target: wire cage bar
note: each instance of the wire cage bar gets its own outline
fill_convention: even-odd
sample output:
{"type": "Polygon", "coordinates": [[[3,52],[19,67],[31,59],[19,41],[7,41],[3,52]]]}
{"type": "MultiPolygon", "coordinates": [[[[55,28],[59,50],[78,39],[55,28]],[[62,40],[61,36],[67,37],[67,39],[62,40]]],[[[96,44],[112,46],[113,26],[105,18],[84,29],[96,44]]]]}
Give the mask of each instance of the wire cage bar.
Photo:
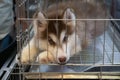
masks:
{"type": "MultiPolygon", "coordinates": [[[[119,47],[120,43],[120,38],[118,29],[115,28],[119,26],[116,21],[120,21],[116,17],[116,19],[112,18],[111,14],[110,13],[110,8],[112,7],[107,6],[107,0],[16,0],[16,15],[17,19],[16,23],[17,27],[17,53],[18,51],[17,58],[19,58],[20,57],[25,46],[28,45],[28,51],[30,54],[30,43],[29,43],[32,39],[34,37],[35,33],[33,28],[35,27],[33,24],[35,19],[36,21],[41,20],[42,22],[42,19],[32,17],[37,13],[40,11],[44,13],[48,17],[49,17],[49,13],[53,11],[56,13],[55,18],[47,18],[43,20],[49,21],[56,21],[56,25],[59,26],[58,22],[61,21],[70,20],[69,18],[67,19],[60,19],[58,18],[60,13],[59,8],[61,4],[60,3],[64,4],[68,7],[73,3],[78,7],[77,10],[80,13],[77,15],[82,15],[81,17],[77,16],[76,17],[75,21],[79,21],[79,27],[75,27],[75,35],[80,35],[79,38],[88,43],[90,44],[84,49],[80,50],[82,51],[77,52],[77,47],[73,52],[78,54],[73,55],[70,59],[65,65],[61,65],[54,63],[42,64],[35,61],[33,62],[28,62],[27,64],[23,64],[20,62],[14,67],[9,80],[13,80],[20,79],[18,80],[41,79],[120,79],[120,68],[119,70],[120,64],[120,51],[119,47]],[[88,28],[92,28],[92,33],[88,33],[88,28]],[[46,11],[51,7],[50,11],[46,11]],[[52,8],[51,4],[55,6],[52,8]],[[88,35],[92,34],[92,37],[88,35]],[[102,34],[97,34],[98,32],[102,34]],[[97,36],[98,37],[93,37],[93,36],[97,36]],[[49,12],[47,13],[44,12],[49,12]],[[82,33],[82,38],[81,36],[82,33]]],[[[36,43],[39,47],[41,46],[39,40],[37,40],[36,43]]],[[[73,43],[75,42],[75,47],[76,47],[77,43],[76,42],[76,36],[74,36],[75,40],[73,43]]],[[[66,45],[67,48],[70,45],[66,45]]],[[[39,49],[39,53],[42,52],[39,49]]],[[[30,55],[26,57],[30,57],[32,55],[30,55]]],[[[47,39],[48,41],[48,37],[47,35],[47,39]]]]}

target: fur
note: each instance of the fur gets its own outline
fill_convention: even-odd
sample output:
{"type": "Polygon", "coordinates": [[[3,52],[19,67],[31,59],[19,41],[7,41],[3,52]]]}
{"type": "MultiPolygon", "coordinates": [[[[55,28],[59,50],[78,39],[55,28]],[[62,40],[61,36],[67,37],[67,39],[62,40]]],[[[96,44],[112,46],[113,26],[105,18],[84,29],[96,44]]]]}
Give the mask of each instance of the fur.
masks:
{"type": "Polygon", "coordinates": [[[79,51],[83,50],[84,49],[90,44],[91,40],[100,34],[104,31],[105,27],[103,29],[104,23],[103,21],[99,21],[96,28],[94,28],[95,21],[85,21],[77,20],[75,19],[98,18],[106,18],[106,12],[104,11],[107,11],[105,7],[101,6],[104,4],[100,3],[97,6],[93,3],[86,2],[82,2],[80,1],[82,0],[77,0],[81,2],[74,2],[61,2],[57,4],[53,4],[49,6],[47,10],[42,12],[43,11],[37,11],[39,12],[35,13],[33,23],[34,33],[35,33],[32,39],[26,47],[24,47],[21,53],[21,63],[25,64],[30,62],[34,62],[36,59],[37,56],[37,61],[40,63],[53,63],[64,64],[68,62],[71,56],[72,56],[79,51]],[[99,28],[101,25],[101,31],[96,31],[98,30],[97,27],[99,28]],[[39,53],[40,49],[44,51],[39,53]],[[101,32],[99,33],[95,33],[97,32],[101,32]],[[99,10],[97,9],[98,7],[99,9],[99,10]],[[94,32],[95,29],[96,32],[94,32]]]}

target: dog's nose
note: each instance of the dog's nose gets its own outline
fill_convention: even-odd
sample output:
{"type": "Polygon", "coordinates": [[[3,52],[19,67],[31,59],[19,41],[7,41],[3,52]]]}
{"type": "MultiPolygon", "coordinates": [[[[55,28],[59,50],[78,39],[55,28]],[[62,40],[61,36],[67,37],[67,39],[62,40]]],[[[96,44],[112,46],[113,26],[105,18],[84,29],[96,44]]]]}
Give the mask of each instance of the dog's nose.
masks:
{"type": "Polygon", "coordinates": [[[60,63],[65,63],[66,61],[66,57],[60,57],[59,60],[60,63]]]}

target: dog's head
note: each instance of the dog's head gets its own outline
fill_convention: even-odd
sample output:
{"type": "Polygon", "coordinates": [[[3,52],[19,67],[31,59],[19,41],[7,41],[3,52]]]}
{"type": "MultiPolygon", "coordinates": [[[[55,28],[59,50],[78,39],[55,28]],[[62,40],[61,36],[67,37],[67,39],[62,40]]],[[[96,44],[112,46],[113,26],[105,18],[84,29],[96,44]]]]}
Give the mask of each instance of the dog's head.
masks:
{"type": "Polygon", "coordinates": [[[67,62],[69,59],[71,54],[70,52],[72,47],[71,47],[73,43],[72,42],[75,38],[75,28],[76,24],[75,19],[76,19],[75,15],[73,11],[73,9],[68,8],[66,9],[62,12],[62,14],[56,16],[56,14],[53,14],[49,16],[44,16],[46,15],[41,12],[38,12],[36,15],[36,19],[33,21],[35,33],[35,37],[38,39],[40,44],[39,43],[40,48],[48,51],[51,52],[55,59],[57,63],[63,64],[67,62]]]}

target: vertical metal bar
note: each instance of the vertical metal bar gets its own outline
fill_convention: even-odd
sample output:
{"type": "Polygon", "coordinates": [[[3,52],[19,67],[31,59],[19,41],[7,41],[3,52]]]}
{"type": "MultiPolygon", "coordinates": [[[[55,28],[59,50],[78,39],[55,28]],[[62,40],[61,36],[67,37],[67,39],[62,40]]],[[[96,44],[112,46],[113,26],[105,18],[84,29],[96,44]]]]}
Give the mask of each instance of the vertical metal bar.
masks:
{"type": "MultiPolygon", "coordinates": [[[[115,50],[114,52],[115,48],[114,50],[115,42],[115,28],[113,28],[113,46],[112,59],[112,66],[114,63],[114,58],[115,50]]],[[[112,0],[113,4],[112,5],[112,10],[111,8],[112,11],[111,12],[113,17],[116,18],[117,18],[115,14],[115,9],[117,5],[117,2],[116,4],[117,0],[115,1],[113,0],[112,0]],[[113,14],[112,12],[113,10],[113,14]]],[[[113,22],[115,22],[114,19],[113,22]]],[[[115,26],[115,24],[112,25],[115,26]]]]}
{"type": "MultiPolygon", "coordinates": [[[[37,4],[37,11],[39,11],[40,5],[41,4],[41,0],[38,2],[38,0],[35,0],[35,5],[38,2],[38,4],[37,4]]],[[[38,49],[40,45],[39,45],[39,40],[36,40],[35,43],[38,46],[38,49]],[[38,44],[38,45],[37,44],[38,44]]],[[[39,68],[39,80],[41,80],[41,73],[40,73],[40,68],[39,68]]],[[[38,62],[40,63],[39,61],[41,60],[39,60],[39,56],[38,56],[38,62]]],[[[38,66],[38,65],[33,65],[33,66],[38,66]]],[[[40,54],[38,50],[38,53],[39,53],[38,55],[40,54]]],[[[41,66],[41,64],[39,64],[39,66],[41,66]]],[[[37,30],[38,30],[38,27],[37,27],[37,30]]],[[[38,31],[38,34],[39,34],[39,31],[38,31]]],[[[38,20],[38,19],[37,20],[38,20]]],[[[34,27],[34,26],[33,26],[34,27]]],[[[35,35],[35,34],[34,34],[35,35]]],[[[39,36],[39,35],[38,35],[39,36]]]]}
{"type": "MultiPolygon", "coordinates": [[[[37,10],[42,7],[39,5],[41,5],[41,0],[40,1],[40,2],[38,2],[37,6],[38,4],[37,9],[37,10]]],[[[38,47],[39,49],[40,44],[39,46],[39,42],[38,38],[35,42],[35,43],[38,47]]],[[[39,58],[38,56],[38,60],[39,62],[39,58]]],[[[38,0],[35,2],[37,3],[38,0]]],[[[38,31],[38,26],[37,29],[38,31]]],[[[40,73],[40,68],[39,71],[40,73]]],[[[34,17],[33,19],[35,19],[34,17]]],[[[39,30],[38,33],[39,34],[39,30]]],[[[38,19],[37,18],[37,20],[38,20],[38,19]]],[[[34,28],[34,25],[33,26],[34,28]]],[[[35,34],[34,33],[34,35],[35,35],[35,34]]],[[[38,36],[39,36],[40,35],[38,35],[38,36]]],[[[38,55],[39,55],[39,54],[38,53],[38,55]]],[[[41,67],[41,64],[40,65],[41,67]]]]}
{"type": "Polygon", "coordinates": [[[102,63],[104,66],[105,58],[105,46],[106,44],[105,39],[106,41],[105,34],[105,24],[104,27],[104,33],[102,34],[104,34],[103,47],[103,58],[102,63]]]}
{"type": "MultiPolygon", "coordinates": [[[[41,0],[40,1],[37,0],[36,2],[38,1],[38,8],[40,8],[42,10],[42,6],[41,5],[43,5],[41,0]],[[39,3],[39,2],[41,2],[39,3]]],[[[40,68],[39,68],[39,80],[41,80],[42,79],[42,74],[41,74],[40,68]]],[[[42,45],[40,45],[40,41],[37,39],[37,41],[34,41],[37,42],[36,44],[38,44],[38,48],[42,45]]],[[[40,34],[40,32],[39,31],[37,31],[38,32],[38,34],[40,34]]],[[[40,61],[38,56],[38,61],[40,61]]],[[[39,51],[38,52],[39,54],[38,55],[40,54],[39,51]]],[[[37,30],[38,30],[38,27],[37,27],[37,30]]],[[[38,35],[40,37],[40,35],[38,35]]],[[[41,66],[41,64],[39,66],[41,66]]],[[[39,20],[39,19],[36,19],[39,20]]],[[[36,65],[33,65],[36,66],[36,65]]],[[[38,18],[38,17],[37,17],[38,18]]],[[[38,65],[37,66],[38,66],[38,65]]]]}
{"type": "MultiPolygon", "coordinates": [[[[105,27],[109,25],[106,25],[106,21],[104,21],[104,33],[103,31],[104,36],[103,47],[103,64],[104,66],[105,58],[105,47],[106,43],[105,40],[106,40],[105,33],[105,29],[106,31],[105,27]]],[[[108,15],[107,16],[107,11],[105,10],[105,19],[106,19],[108,15]]],[[[103,8],[105,9],[107,7],[105,4],[103,8]]],[[[104,1],[103,0],[103,2],[104,2],[104,1]]],[[[107,22],[108,22],[108,21],[107,20],[107,22]]]]}
{"type": "MultiPolygon", "coordinates": [[[[18,6],[19,4],[18,4],[18,1],[16,0],[16,9],[15,9],[16,11],[15,12],[16,12],[16,17],[17,17],[16,19],[17,37],[19,35],[19,27],[20,27],[19,22],[17,18],[19,17],[19,6],[18,6]],[[18,11],[17,11],[18,10],[18,11]]],[[[18,38],[17,39],[18,40],[18,38]]],[[[18,46],[18,45],[17,46],[18,46]]],[[[18,47],[17,48],[18,48],[18,47]]]]}
{"type": "MultiPolygon", "coordinates": [[[[83,32],[84,36],[83,38],[85,39],[82,40],[83,44],[82,42],[83,46],[82,44],[83,49],[85,44],[86,46],[86,28],[88,20],[85,20],[84,24],[85,22],[85,26],[83,26],[84,34],[83,32]],[[83,42],[83,40],[84,40],[84,41],[83,42]]],[[[85,15],[86,15],[85,19],[89,18],[88,17],[87,9],[88,11],[87,4],[87,0],[85,0],[85,10],[86,8],[85,15]]],[[[86,55],[83,56],[86,58],[86,55]]],[[[85,62],[81,63],[84,64],[84,63],[85,62]]],[[[84,51],[86,52],[85,49],[84,51]]],[[[83,1],[83,3],[84,3],[84,2],[83,1]]]]}
{"type": "MultiPolygon", "coordinates": [[[[49,49],[49,45],[48,47],[49,41],[48,40],[49,36],[48,31],[48,27],[47,29],[47,43],[48,41],[47,46],[47,60],[49,57],[49,52],[48,54],[49,49]]],[[[45,8],[41,10],[43,10],[47,12],[47,9],[48,5],[47,7],[49,0],[46,0],[42,3],[46,4],[44,6],[45,8]]]]}
{"type": "MultiPolygon", "coordinates": [[[[68,45],[67,47],[68,44],[66,42],[66,54],[68,52],[67,49],[68,45]]],[[[65,17],[65,20],[64,20],[67,25],[67,21],[65,17]]],[[[68,29],[68,28],[66,25],[66,33],[68,29]]],[[[67,6],[67,2],[63,1],[65,3],[66,3],[67,6]]],[[[67,14],[68,13],[64,14],[67,15],[67,14]]],[[[68,3],[68,5],[69,5],[69,4],[68,3]]],[[[66,35],[66,34],[65,33],[65,35],[66,35]]]]}
{"type": "MultiPolygon", "coordinates": [[[[58,19],[58,0],[55,0],[55,4],[57,4],[56,7],[56,11],[57,15],[56,13],[56,19],[58,19]]],[[[57,53],[56,51],[57,55],[56,53],[56,58],[57,60],[58,52],[58,47],[60,43],[58,41],[57,48],[57,53]]],[[[58,30],[58,20],[56,20],[56,27],[58,30]]],[[[57,38],[58,36],[59,30],[55,31],[57,32],[57,38]]]]}
{"type": "MultiPolygon", "coordinates": [[[[104,36],[103,47],[103,66],[105,63],[104,64],[105,61],[105,48],[106,40],[105,42],[106,38],[105,33],[105,28],[107,25],[106,26],[106,21],[104,21],[103,25],[104,23],[104,33],[103,31],[104,36]]],[[[106,8],[106,7],[105,3],[103,8],[105,9],[105,14],[104,12],[105,16],[104,15],[105,18],[106,19],[108,15],[107,16],[107,12],[105,8],[106,8]]],[[[102,65],[100,68],[101,80],[102,80],[102,67],[103,69],[102,65]]],[[[103,0],[103,2],[104,2],[104,1],[103,0]]]]}
{"type": "MultiPolygon", "coordinates": [[[[28,50],[29,48],[29,64],[31,64],[30,59],[31,55],[30,52],[31,54],[30,47],[31,47],[30,44],[30,32],[28,28],[29,28],[27,25],[26,31],[25,31],[27,34],[26,33],[27,37],[27,43],[29,47],[28,50]]],[[[25,7],[27,6],[28,8],[29,4],[29,0],[28,0],[23,4],[27,5],[23,8],[26,8],[23,10],[27,9],[27,13],[26,14],[27,16],[23,18],[28,18],[29,16],[29,10],[25,7]]],[[[29,23],[29,20],[27,20],[28,25],[29,23]]]]}
{"type": "MultiPolygon", "coordinates": [[[[21,14],[20,18],[25,18],[26,13],[25,15],[25,9],[26,7],[25,6],[26,0],[20,2],[21,4],[20,9],[21,7],[21,14]]],[[[23,20],[21,20],[22,29],[23,35],[22,34],[23,38],[22,46],[24,44],[26,39],[25,38],[26,34],[24,34],[25,32],[26,26],[26,22],[23,20]]],[[[21,80],[24,80],[24,75],[25,65],[22,64],[21,67],[21,71],[20,69],[21,73],[20,74],[21,80]]],[[[29,54],[30,52],[30,45],[29,47],[29,54]]],[[[27,38],[28,40],[28,35],[27,38]]],[[[28,45],[29,45],[29,44],[28,43],[28,45]]],[[[29,56],[30,58],[30,55],[29,56]]]]}
{"type": "MultiPolygon", "coordinates": [[[[75,52],[76,53],[77,41],[77,26],[75,25],[75,52]]],[[[77,20],[75,20],[75,23],[76,25],[77,24],[77,20]]],[[[71,2],[72,4],[72,1],[71,2]]]]}
{"type": "MultiPolygon", "coordinates": [[[[96,48],[96,38],[94,40],[94,54],[93,52],[94,58],[94,62],[93,62],[95,65],[95,60],[96,48]]],[[[96,37],[96,30],[97,21],[94,21],[94,29],[95,27],[94,32],[94,33],[96,37]]]]}
{"type": "MultiPolygon", "coordinates": [[[[85,22],[85,27],[84,25],[85,29],[84,27],[85,31],[85,44],[86,42],[87,35],[86,37],[87,33],[87,22],[90,22],[87,20],[85,22]]],[[[88,9],[87,4],[87,0],[86,1],[86,6],[85,4],[86,10],[85,15],[86,13],[86,19],[88,18],[88,14],[87,11],[88,9]]]]}
{"type": "MultiPolygon", "coordinates": [[[[18,46],[17,47],[18,47],[18,52],[20,51],[20,56],[21,56],[21,39],[20,39],[20,36],[21,36],[20,30],[21,30],[21,27],[20,27],[20,20],[18,22],[17,32],[18,32],[18,46]]],[[[19,18],[21,14],[21,11],[19,11],[20,10],[20,7],[19,4],[20,4],[20,0],[16,0],[16,4],[18,8],[18,10],[16,11],[19,14],[17,16],[19,18]]],[[[20,75],[21,74],[21,64],[19,65],[18,69],[19,69],[19,72],[18,75],[19,75],[19,80],[21,80],[21,76],[20,75]]],[[[21,63],[21,62],[20,62],[21,63]]]]}
{"type": "MultiPolygon", "coordinates": [[[[105,45],[106,45],[106,42],[105,41],[106,38],[105,38],[105,32],[103,33],[104,34],[104,41],[103,41],[103,60],[102,60],[102,63],[104,65],[104,62],[105,62],[105,45]]],[[[104,31],[106,31],[104,30],[104,31]]],[[[104,25],[105,26],[105,25],[104,25]]],[[[104,29],[105,29],[105,28],[104,29]]]]}
{"type": "MultiPolygon", "coordinates": [[[[48,40],[47,47],[47,58],[50,56],[48,55],[49,53],[48,54],[49,48],[49,40],[48,42],[49,35],[48,31],[49,31],[47,27],[47,42],[48,40]]],[[[49,0],[46,0],[45,3],[45,9],[47,13],[47,9],[49,2],[49,0]]],[[[49,21],[49,20],[48,19],[48,21],[49,21]]]]}
{"type": "MultiPolygon", "coordinates": [[[[115,28],[113,28],[113,34],[112,32],[113,36],[112,34],[113,41],[112,54],[112,66],[114,63],[114,49],[115,37],[115,28]]],[[[115,26],[115,24],[112,25],[115,26]]]]}
{"type": "MultiPolygon", "coordinates": [[[[96,39],[95,37],[94,40],[94,52],[93,53],[94,57],[93,61],[94,59],[93,63],[94,65],[96,61],[95,60],[96,55],[95,57],[96,51],[96,39]]],[[[94,36],[96,37],[96,30],[97,22],[100,22],[95,20],[94,23],[94,36]]],[[[95,1],[96,5],[95,5],[98,9],[98,4],[96,0],[95,1]]],[[[97,19],[97,14],[95,14],[95,19],[97,19]]]]}

